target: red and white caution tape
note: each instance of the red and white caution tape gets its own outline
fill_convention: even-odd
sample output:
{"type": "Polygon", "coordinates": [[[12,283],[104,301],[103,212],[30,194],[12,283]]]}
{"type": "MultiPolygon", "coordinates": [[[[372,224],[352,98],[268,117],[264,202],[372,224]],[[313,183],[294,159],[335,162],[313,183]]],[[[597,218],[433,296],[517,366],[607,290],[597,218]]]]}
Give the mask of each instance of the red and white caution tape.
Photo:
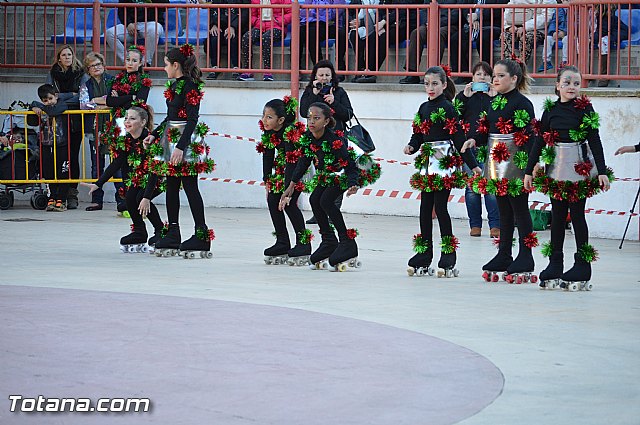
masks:
{"type": "MultiPolygon", "coordinates": [[[[421,200],[421,192],[365,188],[358,192],[359,195],[366,196],[370,196],[382,198],[403,199],[408,199],[421,200]]],[[[199,179],[205,181],[209,181],[221,183],[228,183],[241,184],[253,186],[264,186],[264,182],[254,180],[208,177],[200,177],[199,179]]],[[[584,213],[599,215],[622,216],[629,215],[633,217],[640,215],[636,213],[587,208],[584,213]]],[[[529,209],[534,210],[547,211],[551,211],[551,204],[537,201],[529,201],[529,209]]],[[[465,203],[465,195],[450,195],[448,199],[448,203],[465,203]]]]}
{"type": "Polygon", "coordinates": [[[259,139],[252,138],[241,136],[226,134],[214,132],[212,132],[208,134],[210,135],[223,138],[224,138],[236,140],[242,140],[257,143],[259,142],[259,139]]]}

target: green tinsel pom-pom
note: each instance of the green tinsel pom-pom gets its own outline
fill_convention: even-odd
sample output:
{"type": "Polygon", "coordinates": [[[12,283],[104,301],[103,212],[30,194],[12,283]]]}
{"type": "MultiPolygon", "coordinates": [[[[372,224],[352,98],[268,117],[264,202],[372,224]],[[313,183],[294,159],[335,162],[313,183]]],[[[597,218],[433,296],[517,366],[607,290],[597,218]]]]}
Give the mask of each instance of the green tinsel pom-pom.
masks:
{"type": "Polygon", "coordinates": [[[540,157],[544,163],[548,165],[552,164],[555,160],[556,155],[555,148],[552,146],[545,146],[542,150],[540,157]]]}
{"type": "Polygon", "coordinates": [[[423,238],[421,234],[416,234],[413,238],[413,249],[416,253],[421,254],[422,254],[428,251],[429,247],[429,241],[423,238]]]}
{"type": "Polygon", "coordinates": [[[542,245],[541,252],[543,256],[548,258],[549,257],[551,256],[553,249],[553,247],[551,241],[547,241],[542,245]]]}
{"type": "Polygon", "coordinates": [[[488,148],[487,146],[481,146],[477,148],[477,152],[476,157],[478,162],[483,163],[485,163],[487,158],[488,148]]]}
{"type": "Polygon", "coordinates": [[[599,252],[591,245],[589,244],[584,244],[578,251],[579,254],[583,260],[590,263],[593,262],[597,261],[599,252]]]}
{"type": "Polygon", "coordinates": [[[524,188],[524,184],[522,180],[512,179],[508,181],[507,187],[507,191],[508,195],[514,197],[519,196],[522,192],[524,188]]]}
{"type": "Polygon", "coordinates": [[[543,106],[543,110],[546,112],[548,112],[555,106],[556,102],[550,98],[546,98],[544,101],[543,106]]]}
{"type": "Polygon", "coordinates": [[[515,165],[520,169],[525,169],[527,165],[528,161],[528,156],[527,152],[523,151],[519,151],[514,154],[513,160],[515,165]]]}

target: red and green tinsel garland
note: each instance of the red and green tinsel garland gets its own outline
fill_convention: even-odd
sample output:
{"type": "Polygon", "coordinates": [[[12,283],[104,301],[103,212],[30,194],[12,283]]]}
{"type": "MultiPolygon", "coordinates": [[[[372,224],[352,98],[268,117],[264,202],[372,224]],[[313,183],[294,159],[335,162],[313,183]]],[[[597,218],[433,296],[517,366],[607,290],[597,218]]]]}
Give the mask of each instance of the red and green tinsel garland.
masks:
{"type": "MultiPolygon", "coordinates": [[[[533,185],[535,190],[557,200],[564,200],[570,202],[577,202],[582,199],[589,198],[601,192],[600,184],[598,177],[588,178],[577,182],[565,181],[559,181],[549,177],[540,169],[533,180],[533,185]]],[[[614,182],[614,176],[612,168],[607,168],[606,174],[610,182],[614,182]]]]}
{"type": "Polygon", "coordinates": [[[486,195],[486,194],[498,196],[510,196],[514,197],[526,192],[522,179],[515,178],[509,179],[504,178],[498,179],[490,179],[480,176],[472,176],[468,178],[468,184],[475,193],[486,195]]]}
{"type": "Polygon", "coordinates": [[[493,160],[499,163],[506,161],[511,157],[511,155],[507,146],[504,142],[498,142],[492,147],[491,152],[491,156],[493,160]]]}
{"type": "Polygon", "coordinates": [[[309,229],[305,229],[302,231],[298,232],[298,239],[300,243],[301,244],[305,245],[310,243],[314,238],[314,236],[313,232],[309,229]]]}
{"type": "Polygon", "coordinates": [[[109,93],[114,90],[120,95],[136,94],[142,87],[151,87],[153,81],[149,78],[149,74],[136,72],[132,73],[127,73],[125,70],[116,75],[115,79],[109,82],[110,87],[107,87],[109,93]]]}
{"type": "Polygon", "coordinates": [[[583,260],[590,263],[597,261],[599,257],[598,258],[599,253],[593,246],[587,243],[583,245],[583,246],[579,248],[578,253],[583,260]]]}
{"type": "Polygon", "coordinates": [[[459,245],[459,241],[457,237],[451,235],[449,236],[442,236],[440,245],[441,247],[441,252],[445,254],[450,254],[458,250],[459,245]]]}
{"type": "Polygon", "coordinates": [[[461,171],[455,170],[451,176],[442,176],[438,174],[434,174],[422,175],[419,171],[413,174],[410,179],[410,184],[413,189],[425,192],[435,192],[443,190],[449,190],[455,188],[461,188],[465,187],[467,175],[461,171]]]}
{"type": "Polygon", "coordinates": [[[412,243],[414,252],[419,253],[417,254],[422,254],[428,251],[429,249],[429,240],[423,238],[421,233],[420,235],[420,233],[413,236],[412,243]]]}
{"type": "Polygon", "coordinates": [[[208,242],[213,241],[215,238],[215,234],[213,229],[201,228],[197,228],[195,232],[196,237],[201,240],[208,242]]]}

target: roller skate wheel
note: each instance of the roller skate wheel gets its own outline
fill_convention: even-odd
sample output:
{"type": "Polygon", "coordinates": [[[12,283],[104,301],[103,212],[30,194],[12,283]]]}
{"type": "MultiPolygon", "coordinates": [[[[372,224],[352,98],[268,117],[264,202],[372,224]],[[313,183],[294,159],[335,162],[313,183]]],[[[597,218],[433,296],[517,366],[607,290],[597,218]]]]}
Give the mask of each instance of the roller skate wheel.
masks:
{"type": "Polygon", "coordinates": [[[521,284],[525,282],[525,276],[519,275],[517,277],[516,275],[515,283],[517,284],[521,284]]]}
{"type": "Polygon", "coordinates": [[[459,271],[456,267],[456,269],[453,269],[453,277],[458,277],[459,275],[459,271]]]}
{"type": "Polygon", "coordinates": [[[507,275],[503,275],[504,280],[508,283],[511,284],[515,283],[514,282],[514,276],[506,274],[507,275]]]}
{"type": "Polygon", "coordinates": [[[213,253],[211,251],[207,251],[206,253],[205,251],[203,258],[210,259],[214,258],[213,257],[213,253]]]}
{"type": "Polygon", "coordinates": [[[435,274],[436,273],[434,268],[432,267],[428,267],[426,270],[427,274],[430,276],[434,276],[435,274]]]}
{"type": "Polygon", "coordinates": [[[347,264],[345,263],[341,263],[337,266],[337,270],[340,272],[345,272],[347,269],[347,264]]]}
{"type": "Polygon", "coordinates": [[[294,266],[296,265],[296,261],[290,258],[287,262],[288,265],[290,266],[294,266]]]}
{"type": "Polygon", "coordinates": [[[583,288],[586,291],[591,291],[593,288],[593,284],[590,282],[585,282],[583,288]]]}
{"type": "Polygon", "coordinates": [[[120,247],[120,251],[123,253],[126,253],[127,251],[127,250],[125,246],[121,245],[120,247]]]}
{"type": "Polygon", "coordinates": [[[154,253],[155,256],[158,257],[162,257],[163,255],[163,254],[162,250],[156,250],[154,253]]]}
{"type": "Polygon", "coordinates": [[[500,280],[500,276],[496,273],[494,273],[491,278],[491,281],[495,283],[499,281],[500,280]]]}
{"type": "Polygon", "coordinates": [[[409,267],[408,266],[407,271],[408,276],[412,276],[416,273],[414,268],[413,267],[409,267]]]}
{"type": "Polygon", "coordinates": [[[487,271],[483,271],[482,276],[483,280],[486,282],[490,282],[490,275],[487,271]]]}
{"type": "Polygon", "coordinates": [[[131,253],[135,253],[136,251],[136,246],[128,246],[128,252],[131,253]]]}
{"type": "Polygon", "coordinates": [[[275,265],[279,265],[280,263],[280,258],[276,257],[274,258],[273,259],[273,264],[275,265]]]}
{"type": "Polygon", "coordinates": [[[534,284],[538,282],[538,276],[536,275],[531,275],[530,279],[531,283],[535,283],[534,284]]]}
{"type": "Polygon", "coordinates": [[[356,260],[354,263],[354,267],[357,268],[361,268],[362,266],[362,262],[360,260],[356,260]]]}
{"type": "Polygon", "coordinates": [[[574,292],[578,290],[578,284],[575,282],[572,282],[568,283],[567,287],[570,292],[574,292]]]}
{"type": "Polygon", "coordinates": [[[265,255],[264,260],[265,264],[269,265],[273,262],[272,261],[271,257],[266,257],[265,255]]]}
{"type": "Polygon", "coordinates": [[[309,268],[312,270],[317,270],[317,268],[315,264],[309,264],[309,268]]]}
{"type": "Polygon", "coordinates": [[[195,257],[195,252],[189,252],[185,254],[185,258],[194,259],[195,257]]]}

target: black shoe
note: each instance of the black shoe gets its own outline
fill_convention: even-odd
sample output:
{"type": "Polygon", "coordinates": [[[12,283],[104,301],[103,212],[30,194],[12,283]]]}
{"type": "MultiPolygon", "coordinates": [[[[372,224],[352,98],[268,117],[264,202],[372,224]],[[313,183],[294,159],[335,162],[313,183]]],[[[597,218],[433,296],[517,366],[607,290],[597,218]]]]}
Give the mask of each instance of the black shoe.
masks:
{"type": "Polygon", "coordinates": [[[121,238],[120,243],[122,245],[127,245],[146,244],[148,235],[144,225],[141,226],[134,226],[133,230],[130,234],[125,236],[121,238]]]}
{"type": "Polygon", "coordinates": [[[127,210],[126,204],[124,202],[122,203],[118,203],[117,206],[117,212],[122,213],[127,210]]]}
{"type": "Polygon", "coordinates": [[[361,75],[357,75],[359,76],[355,76],[351,81],[353,83],[358,83],[360,79],[365,77],[367,76],[361,75]]]}
{"type": "Polygon", "coordinates": [[[416,76],[407,76],[399,80],[399,84],[419,84],[420,82],[420,77],[416,76]]]}
{"type": "Polygon", "coordinates": [[[346,78],[345,75],[338,75],[337,78],[339,82],[344,82],[346,78]]]}
{"type": "Polygon", "coordinates": [[[156,249],[179,249],[181,242],[181,237],[179,225],[175,224],[172,225],[170,224],[166,235],[158,240],[155,245],[156,249]]]}
{"type": "Polygon", "coordinates": [[[85,208],[86,211],[92,211],[101,210],[103,209],[103,205],[101,204],[92,204],[85,208]]]}
{"type": "Polygon", "coordinates": [[[377,81],[377,77],[375,76],[362,76],[355,82],[360,83],[376,83],[377,81]]]}
{"type": "Polygon", "coordinates": [[[313,216],[304,223],[309,224],[317,224],[317,220],[316,220],[315,216],[313,216]]]}
{"type": "Polygon", "coordinates": [[[270,247],[266,248],[263,253],[266,256],[280,256],[285,255],[290,251],[291,247],[288,241],[276,241],[276,243],[270,247]]]}
{"type": "Polygon", "coordinates": [[[482,267],[482,270],[497,272],[505,272],[510,265],[514,261],[510,253],[504,252],[499,251],[495,257],[482,267]]]}
{"type": "Polygon", "coordinates": [[[335,266],[338,264],[357,257],[358,255],[358,249],[355,239],[347,239],[340,242],[329,258],[329,263],[331,266],[335,266]]]}
{"type": "Polygon", "coordinates": [[[295,257],[308,256],[311,254],[311,245],[312,244],[309,243],[305,244],[297,244],[291,249],[287,252],[288,257],[293,258],[295,257]]]}
{"type": "Polygon", "coordinates": [[[572,282],[589,281],[591,277],[592,272],[591,268],[591,264],[583,259],[577,252],[574,256],[574,263],[573,267],[566,272],[561,277],[563,281],[568,282],[572,282]]]}
{"type": "Polygon", "coordinates": [[[216,72],[210,72],[206,78],[208,80],[215,80],[217,79],[219,74],[216,72]]]}
{"type": "Polygon", "coordinates": [[[336,234],[332,232],[322,235],[322,239],[321,243],[317,249],[311,254],[310,259],[310,263],[314,264],[322,261],[328,259],[338,246],[338,241],[335,235],[336,234]]]}
{"type": "Polygon", "coordinates": [[[456,262],[457,256],[455,250],[454,252],[448,253],[441,253],[441,255],[440,259],[438,263],[438,268],[440,268],[446,270],[450,270],[454,269],[456,262]]]}
{"type": "Polygon", "coordinates": [[[416,268],[427,268],[431,265],[433,254],[434,253],[430,250],[424,253],[416,253],[413,257],[408,260],[408,266],[416,268]]]}
{"type": "Polygon", "coordinates": [[[555,279],[560,279],[563,274],[563,252],[556,252],[551,255],[549,259],[549,263],[547,267],[540,273],[539,277],[541,281],[545,281],[555,279]]]}

